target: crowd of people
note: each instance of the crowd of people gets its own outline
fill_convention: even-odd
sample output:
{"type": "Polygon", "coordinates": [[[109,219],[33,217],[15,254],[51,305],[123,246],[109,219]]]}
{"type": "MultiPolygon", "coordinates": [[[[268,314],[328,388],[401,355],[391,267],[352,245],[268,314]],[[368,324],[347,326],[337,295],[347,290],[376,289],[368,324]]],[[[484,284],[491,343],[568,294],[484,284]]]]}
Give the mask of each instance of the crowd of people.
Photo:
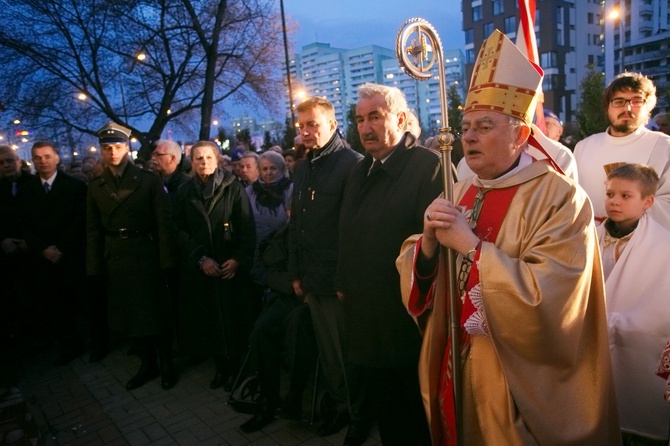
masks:
{"type": "Polygon", "coordinates": [[[370,83],[359,86],[355,118],[364,153],[354,152],[340,135],[333,105],[326,98],[310,97],[296,107],[300,146],[297,150],[274,147],[262,153],[237,148],[228,156],[212,141],[198,141],[186,156],[175,141],[158,140],[143,169],[129,159],[130,130],[111,121],[98,131],[100,160],[87,160],[69,175],[59,169],[58,147],[46,141],[35,143],[31,152],[35,176],[24,169],[15,151],[0,144],[0,221],[3,339],[46,331],[54,364],[63,366],[89,348],[91,363],[102,360],[110,347],[110,335],[132,339],[132,350],[141,363],[125,387],[131,391],[158,377],[164,390],[179,384],[174,354],[191,361],[213,358],[212,388],[232,392],[241,375],[257,374],[259,388],[257,412],[239,427],[246,432],[261,430],[279,415],[296,418],[302,415],[303,393],[317,358],[325,392],[318,435],[329,436],[347,427],[344,445],[362,445],[376,421],[383,445],[532,444],[667,444],[670,425],[670,309],[670,280],[662,267],[670,242],[670,136],[646,127],[657,102],[653,82],[641,74],[625,72],[611,81],[604,92],[603,109],[610,123],[607,131],[586,138],[572,151],[559,142],[563,125],[554,113],[546,110],[543,130],[532,122],[542,73],[498,30],[485,41],[478,57],[460,124],[458,179],[449,198],[434,138],[420,145],[420,126],[399,89],[370,83]],[[288,372],[289,389],[282,389],[282,374],[288,372]]]}

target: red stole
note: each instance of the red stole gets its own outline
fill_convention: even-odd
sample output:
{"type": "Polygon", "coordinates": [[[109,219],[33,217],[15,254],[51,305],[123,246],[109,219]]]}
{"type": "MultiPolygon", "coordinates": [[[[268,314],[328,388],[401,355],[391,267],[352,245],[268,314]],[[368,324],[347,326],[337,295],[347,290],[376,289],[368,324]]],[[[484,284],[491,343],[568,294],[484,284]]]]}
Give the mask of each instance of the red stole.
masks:
{"type": "MultiPolygon", "coordinates": [[[[490,189],[484,193],[480,214],[473,232],[478,236],[480,240],[495,243],[505,216],[520,185],[510,187],[499,189],[490,189]]],[[[443,359],[441,373],[442,380],[440,384],[440,403],[442,410],[443,439],[440,444],[451,446],[457,444],[456,433],[456,420],[454,404],[454,397],[451,350],[451,338],[449,338],[443,359]]],[[[462,298],[461,313],[461,328],[460,332],[461,350],[469,344],[469,335],[464,329],[463,325],[476,310],[469,296],[469,292],[480,281],[478,263],[481,251],[481,246],[476,251],[462,298]]],[[[479,189],[472,184],[458,204],[467,211],[465,215],[469,215],[473,208],[479,189]]]]}

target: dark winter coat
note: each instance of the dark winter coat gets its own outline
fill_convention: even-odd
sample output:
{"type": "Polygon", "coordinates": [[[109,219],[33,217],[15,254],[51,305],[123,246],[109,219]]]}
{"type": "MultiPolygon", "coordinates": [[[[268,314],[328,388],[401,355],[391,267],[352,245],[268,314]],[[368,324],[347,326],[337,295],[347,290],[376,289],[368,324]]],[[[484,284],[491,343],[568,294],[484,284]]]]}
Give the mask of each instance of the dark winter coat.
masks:
{"type": "Polygon", "coordinates": [[[168,177],[166,181],[164,181],[166,189],[166,192],[170,195],[176,194],[179,188],[184,184],[191,180],[192,176],[184,171],[183,167],[180,165],[173,174],[168,177]]]}
{"type": "Polygon", "coordinates": [[[40,264],[45,264],[61,273],[63,281],[81,282],[85,275],[86,213],[87,187],[85,183],[62,172],[58,172],[48,194],[44,192],[41,179],[34,177],[30,183],[30,206],[28,210],[28,218],[26,226],[26,239],[30,251],[40,264]],[[62,253],[62,259],[55,265],[42,257],[42,253],[48,246],[56,246],[62,253]]]}
{"type": "Polygon", "coordinates": [[[180,253],[180,278],[179,323],[180,343],[191,353],[215,354],[236,358],[239,354],[238,347],[247,337],[254,317],[245,289],[249,279],[248,272],[252,263],[255,245],[255,226],[247,195],[243,187],[231,174],[218,169],[213,176],[211,185],[202,189],[200,179],[195,176],[178,190],[174,218],[177,242],[180,253]],[[239,263],[235,278],[226,280],[206,276],[199,267],[199,260],[204,256],[212,258],[220,265],[229,259],[236,259],[239,263]]]}
{"type": "Polygon", "coordinates": [[[340,209],[345,186],[350,171],[362,156],[344,146],[336,132],[322,150],[320,156],[315,158],[313,152],[308,153],[307,158],[299,161],[295,170],[289,234],[289,275],[292,280],[298,279],[302,281],[303,291],[316,295],[334,295],[335,291],[333,281],[337,265],[340,209]]]}
{"type": "Polygon", "coordinates": [[[161,334],[169,329],[169,306],[164,270],[175,266],[174,250],[170,237],[169,220],[167,212],[167,198],[161,179],[155,172],[144,170],[129,163],[118,184],[109,168],[90,182],[87,203],[87,271],[89,276],[104,278],[107,286],[109,328],[129,336],[145,336],[161,334]]]}
{"type": "Polygon", "coordinates": [[[439,158],[435,153],[415,145],[414,139],[408,132],[383,165],[367,176],[373,160],[368,154],[353,170],[345,192],[340,219],[340,250],[337,288],[344,292],[344,309],[347,338],[347,353],[352,362],[366,366],[379,367],[406,366],[417,362],[421,344],[418,329],[402,304],[399,277],[395,264],[402,244],[409,235],[423,232],[423,216],[426,208],[442,191],[439,158]]]}

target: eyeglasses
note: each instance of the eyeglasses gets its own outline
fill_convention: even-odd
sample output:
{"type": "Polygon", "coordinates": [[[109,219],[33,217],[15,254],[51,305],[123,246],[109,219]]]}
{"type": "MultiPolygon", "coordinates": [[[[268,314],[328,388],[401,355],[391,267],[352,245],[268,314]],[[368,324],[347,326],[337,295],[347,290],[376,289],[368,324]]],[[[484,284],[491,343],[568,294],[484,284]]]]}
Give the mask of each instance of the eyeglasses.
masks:
{"type": "Polygon", "coordinates": [[[466,125],[461,125],[459,129],[459,134],[464,135],[470,130],[479,135],[485,135],[491,131],[496,127],[511,126],[516,126],[521,125],[516,123],[499,124],[487,123],[480,123],[472,126],[468,124],[466,125]]]}
{"type": "Polygon", "coordinates": [[[610,105],[615,108],[620,108],[624,107],[628,103],[630,103],[631,107],[638,108],[642,106],[646,103],[646,98],[637,98],[629,99],[619,98],[615,98],[610,101],[610,105]]]}
{"type": "Polygon", "coordinates": [[[160,156],[171,155],[168,153],[160,153],[154,152],[150,155],[153,157],[157,157],[160,156]]]}

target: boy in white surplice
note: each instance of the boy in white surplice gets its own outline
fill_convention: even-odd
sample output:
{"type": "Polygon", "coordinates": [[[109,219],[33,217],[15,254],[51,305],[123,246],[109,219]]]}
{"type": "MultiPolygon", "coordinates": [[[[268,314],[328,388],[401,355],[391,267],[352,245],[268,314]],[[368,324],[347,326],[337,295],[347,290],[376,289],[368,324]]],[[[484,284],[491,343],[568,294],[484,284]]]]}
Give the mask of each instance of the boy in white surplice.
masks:
{"type": "Polygon", "coordinates": [[[663,400],[664,382],[654,377],[659,356],[670,336],[670,281],[665,260],[670,249],[670,232],[645,213],[653,204],[659,178],[653,168],[641,164],[624,164],[613,169],[607,176],[605,204],[608,219],[597,228],[598,232],[605,280],[610,349],[621,428],[625,437],[640,437],[651,440],[667,440],[670,415],[670,406],[663,400]]]}

